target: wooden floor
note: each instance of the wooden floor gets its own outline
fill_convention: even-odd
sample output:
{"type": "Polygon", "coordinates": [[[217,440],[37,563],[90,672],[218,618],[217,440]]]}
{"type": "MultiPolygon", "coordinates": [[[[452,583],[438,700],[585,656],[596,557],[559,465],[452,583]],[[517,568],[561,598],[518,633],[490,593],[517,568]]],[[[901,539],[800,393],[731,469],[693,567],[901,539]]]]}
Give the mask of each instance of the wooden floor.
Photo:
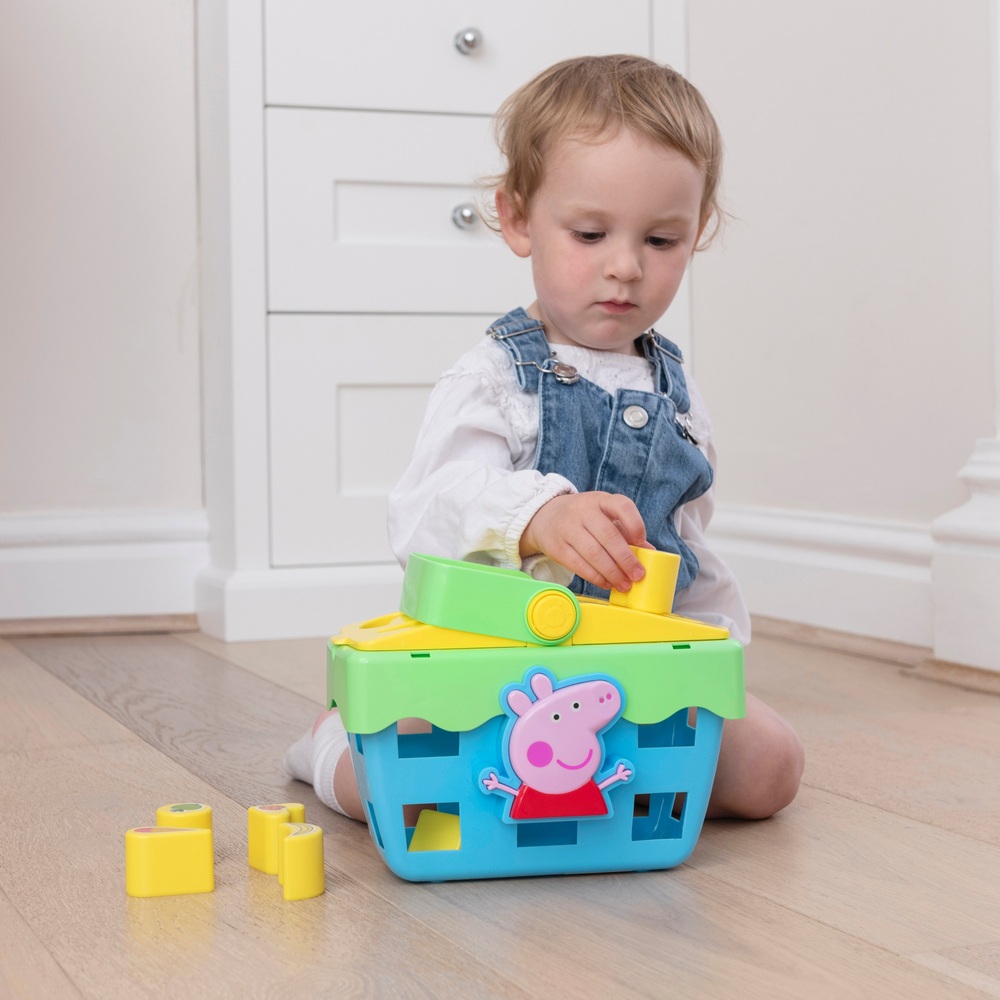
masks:
{"type": "Polygon", "coordinates": [[[835,652],[783,638],[759,636],[748,653],[748,686],[793,720],[808,747],[805,782],[797,802],[777,818],[762,823],[709,822],[690,860],[674,871],[436,884],[403,883],[383,866],[362,826],[325,811],[306,786],[284,779],[279,762],[286,747],[311,721],[324,692],[324,640],[224,645],[197,633],[188,634],[22,637],[0,640],[0,997],[434,997],[929,998],[1000,997],[1000,697],[922,678],[881,647],[873,657],[835,652]],[[209,895],[129,899],[124,892],[124,831],[152,822],[157,805],[194,799],[214,807],[217,889],[209,895]],[[246,807],[274,801],[305,801],[308,818],[326,829],[327,892],[315,900],[285,904],[274,879],[247,868],[246,807]]]}

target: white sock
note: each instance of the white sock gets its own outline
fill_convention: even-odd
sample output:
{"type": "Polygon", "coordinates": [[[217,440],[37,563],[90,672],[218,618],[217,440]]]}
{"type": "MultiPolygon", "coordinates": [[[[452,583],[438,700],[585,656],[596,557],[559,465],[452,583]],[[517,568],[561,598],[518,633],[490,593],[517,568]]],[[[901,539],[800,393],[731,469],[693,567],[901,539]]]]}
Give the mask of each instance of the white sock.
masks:
{"type": "Polygon", "coordinates": [[[323,719],[314,731],[310,728],[287,752],[284,759],[285,771],[293,778],[312,784],[318,798],[329,807],[342,814],[347,814],[336,798],[334,786],[334,774],[341,756],[348,751],[348,737],[338,712],[333,712],[323,719]]]}

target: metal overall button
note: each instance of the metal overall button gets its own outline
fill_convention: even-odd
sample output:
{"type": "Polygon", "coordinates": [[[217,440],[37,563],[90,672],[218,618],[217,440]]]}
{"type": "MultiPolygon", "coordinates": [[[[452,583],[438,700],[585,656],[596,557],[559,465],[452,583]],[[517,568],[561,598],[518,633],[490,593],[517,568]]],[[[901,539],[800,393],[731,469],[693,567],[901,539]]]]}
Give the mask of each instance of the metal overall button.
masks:
{"type": "Polygon", "coordinates": [[[624,410],[622,418],[627,425],[638,430],[648,424],[649,416],[646,410],[642,407],[638,405],[630,405],[624,410]]]}
{"type": "Polygon", "coordinates": [[[675,421],[682,437],[683,437],[691,443],[697,446],[700,442],[693,436],[693,421],[690,410],[683,413],[679,413],[675,414],[675,421]]]}
{"type": "Polygon", "coordinates": [[[547,370],[553,374],[558,382],[565,384],[574,384],[579,381],[580,376],[577,370],[574,366],[561,362],[555,361],[547,370]]]}
{"type": "MultiPolygon", "coordinates": [[[[522,367],[534,367],[543,374],[552,374],[559,383],[570,385],[577,383],[581,379],[578,371],[574,366],[561,362],[556,361],[544,367],[535,361],[514,361],[515,365],[522,367]]],[[[553,361],[554,353],[549,360],[553,361]]]]}

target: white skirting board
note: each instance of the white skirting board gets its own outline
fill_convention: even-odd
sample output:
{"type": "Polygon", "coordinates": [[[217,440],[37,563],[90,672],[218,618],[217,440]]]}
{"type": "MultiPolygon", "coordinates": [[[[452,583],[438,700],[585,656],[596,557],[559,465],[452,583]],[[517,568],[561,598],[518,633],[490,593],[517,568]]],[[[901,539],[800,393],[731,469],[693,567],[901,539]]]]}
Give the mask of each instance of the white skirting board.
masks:
{"type": "MultiPolygon", "coordinates": [[[[718,509],[709,538],[737,574],[752,613],[854,634],[927,647],[932,645],[931,580],[931,539],[929,529],[780,510],[725,507],[718,509]]],[[[198,580],[199,625],[205,632],[230,641],[333,634],[343,625],[389,613],[397,609],[403,573],[394,564],[227,572],[208,570],[198,580]]]]}
{"type": "Polygon", "coordinates": [[[399,565],[392,564],[226,571],[209,569],[200,574],[197,583],[198,619],[201,630],[225,641],[238,641],[327,636],[337,633],[342,626],[386,615],[398,611],[403,575],[399,565]]]}
{"type": "Polygon", "coordinates": [[[736,573],[751,613],[864,636],[929,647],[933,645],[931,568],[932,542],[929,528],[806,512],[720,505],[710,527],[708,540],[736,573]]]}
{"type": "MultiPolygon", "coordinates": [[[[204,511],[154,512],[0,517],[0,619],[197,614],[203,631],[232,642],[334,634],[342,626],[393,612],[398,606],[403,572],[394,564],[282,569],[218,570],[209,566],[208,525],[204,511]]],[[[932,528],[793,511],[720,505],[710,530],[709,539],[737,575],[751,611],[757,615],[935,649],[938,658],[1000,671],[1000,498],[988,497],[938,521],[932,528]]]]}
{"type": "Polygon", "coordinates": [[[172,511],[87,513],[0,516],[0,619],[66,618],[112,616],[192,614],[195,610],[195,577],[208,561],[208,522],[204,511],[172,511]]]}
{"type": "Polygon", "coordinates": [[[936,520],[933,525],[934,551],[932,566],[934,593],[934,652],[938,659],[1000,672],[1000,442],[999,438],[980,441],[960,476],[971,494],[965,504],[936,520]]]}

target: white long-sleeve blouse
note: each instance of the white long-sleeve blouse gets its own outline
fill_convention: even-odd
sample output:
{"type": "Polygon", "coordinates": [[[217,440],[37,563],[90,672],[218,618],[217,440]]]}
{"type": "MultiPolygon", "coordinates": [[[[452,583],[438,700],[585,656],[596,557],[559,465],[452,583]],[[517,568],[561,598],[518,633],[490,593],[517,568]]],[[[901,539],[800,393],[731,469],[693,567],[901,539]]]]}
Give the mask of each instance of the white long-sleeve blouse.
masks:
{"type": "MultiPolygon", "coordinates": [[[[540,506],[556,495],[577,492],[571,481],[557,474],[544,475],[534,469],[538,435],[538,395],[520,390],[508,352],[492,339],[485,337],[441,376],[431,394],[410,464],[389,497],[388,528],[390,545],[402,565],[410,553],[424,553],[524,570],[539,579],[567,585],[573,574],[545,556],[519,557],[521,532],[540,506]]],[[[705,532],[713,512],[715,487],[678,509],[674,518],[678,532],[699,559],[699,573],[692,584],[677,594],[674,612],[728,628],[732,637],[745,644],[750,638],[750,618],[734,574],[706,543],[705,532]]],[[[556,359],[576,367],[580,375],[613,394],[619,387],[654,392],[652,367],[646,358],[559,344],[556,359]]],[[[714,469],[716,459],[707,409],[692,377],[686,373],[691,404],[692,434],[714,469]]]]}

